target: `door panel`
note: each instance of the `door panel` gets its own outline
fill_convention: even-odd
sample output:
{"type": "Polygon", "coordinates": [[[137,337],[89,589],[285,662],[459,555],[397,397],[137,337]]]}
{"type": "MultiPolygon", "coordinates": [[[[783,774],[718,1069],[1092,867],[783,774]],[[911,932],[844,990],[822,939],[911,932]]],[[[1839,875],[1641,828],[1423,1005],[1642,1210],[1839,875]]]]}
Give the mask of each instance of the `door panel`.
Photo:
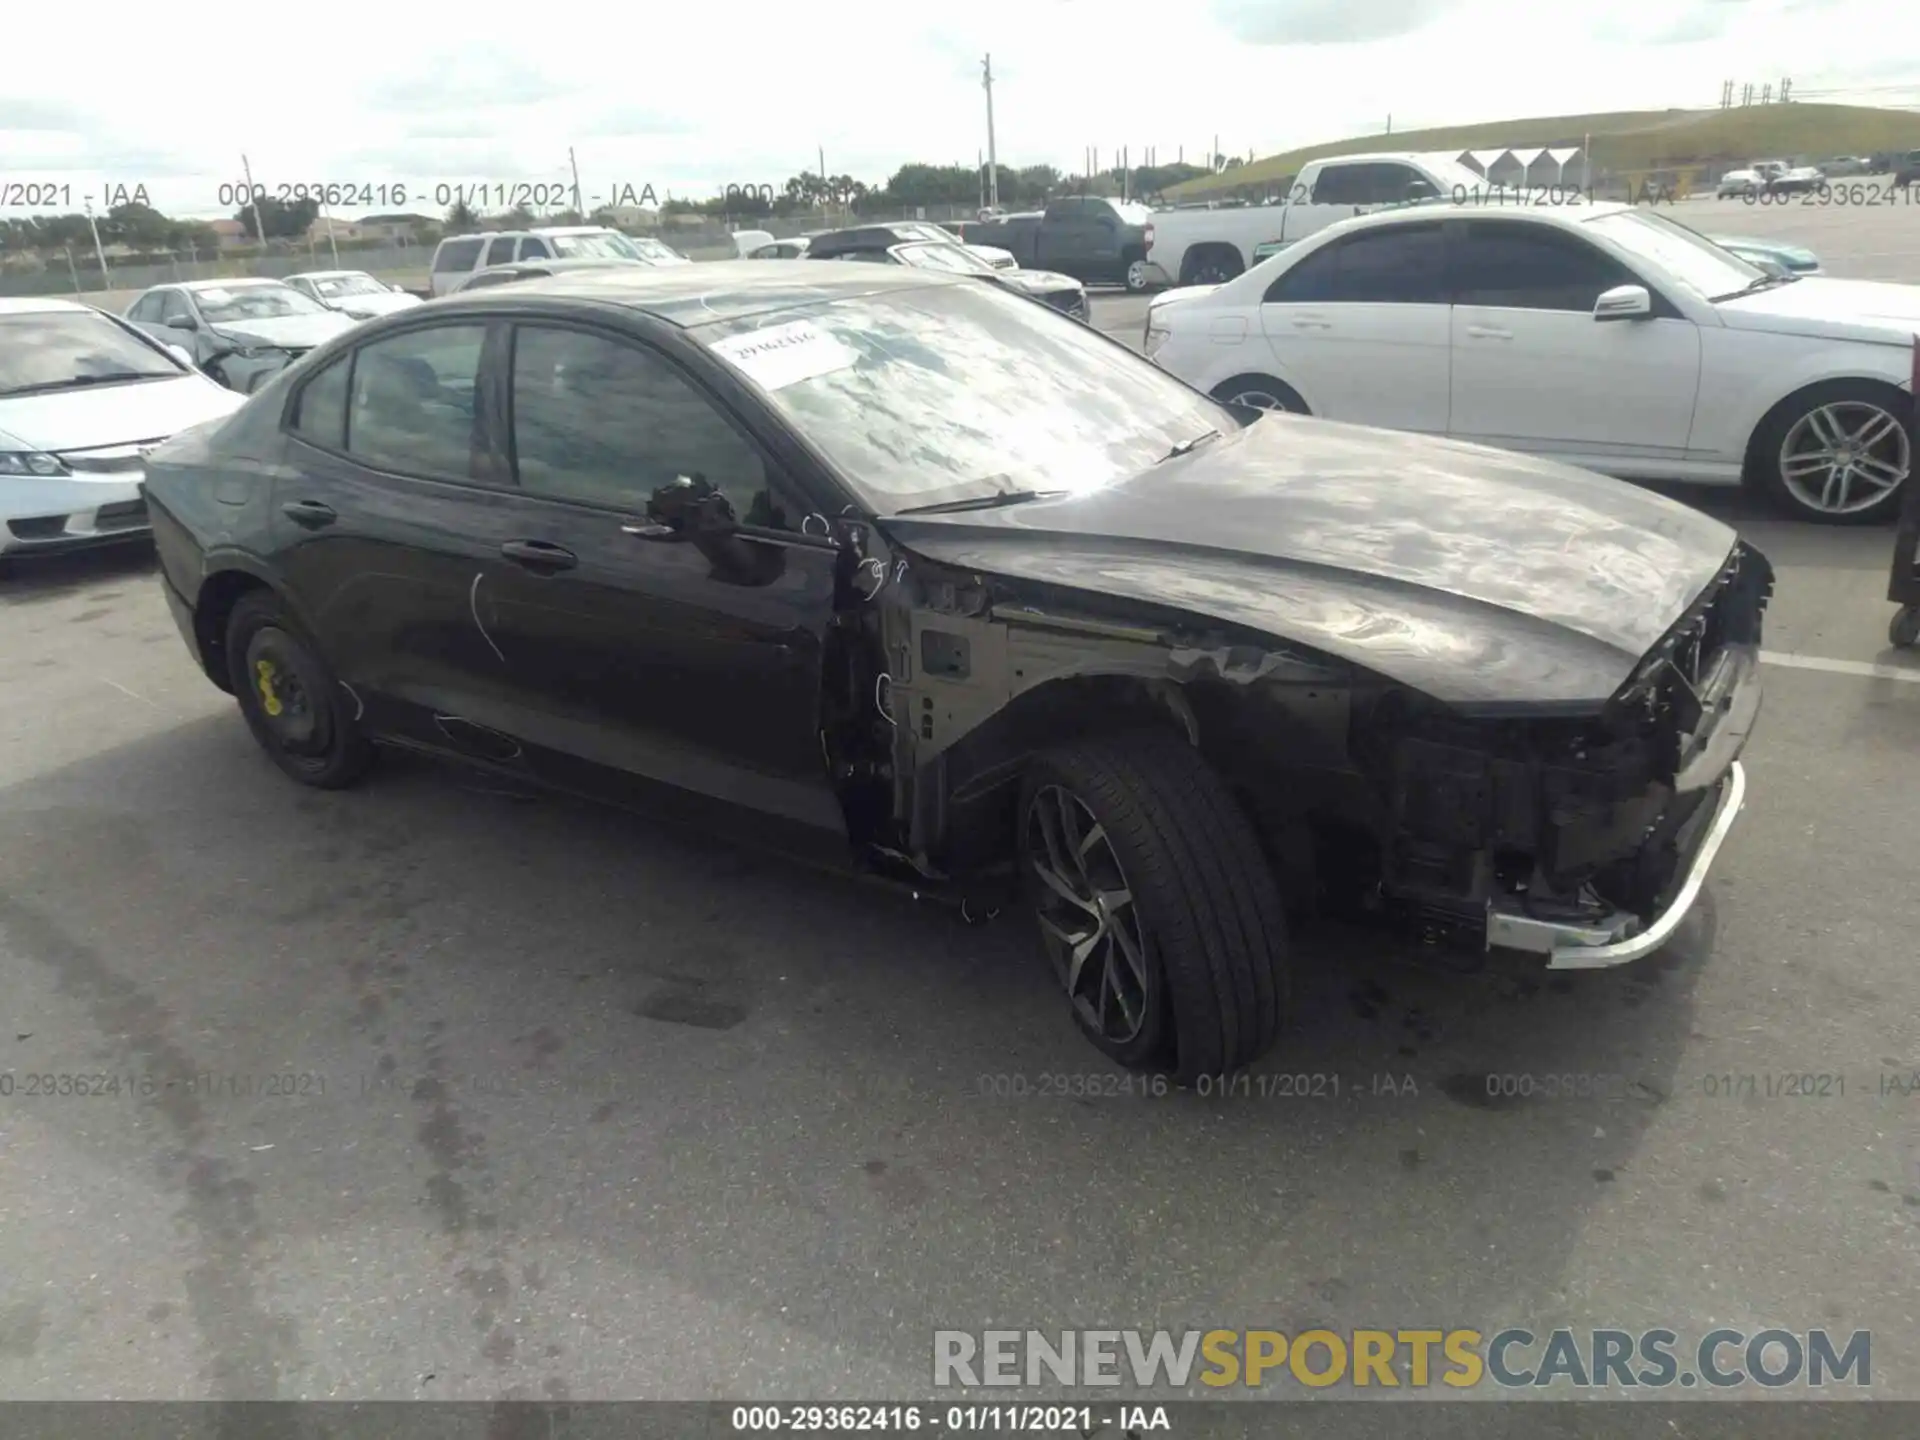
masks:
{"type": "Polygon", "coordinates": [[[516,327],[511,364],[513,445],[520,488],[507,507],[515,545],[487,562],[476,616],[513,692],[510,731],[526,740],[530,763],[560,783],[576,784],[581,761],[604,771],[607,785],[635,775],[749,805],[839,832],[845,822],[828,780],[818,733],[825,634],[833,613],[838,556],[798,534],[806,508],[794,501],[770,461],[694,381],[664,357],[634,340],[568,327],[530,323],[516,327]],[[682,477],[714,487],[755,538],[648,538],[647,510],[655,490],[682,477]],[[543,547],[564,549],[572,563],[556,568],[543,547]]]}
{"type": "Polygon", "coordinates": [[[1451,340],[1445,278],[1443,231],[1438,221],[1368,230],[1321,247],[1276,277],[1261,308],[1261,325],[1284,378],[1297,387],[1314,413],[1325,418],[1435,434],[1446,434],[1449,419],[1451,340]]]}
{"type": "Polygon", "coordinates": [[[1685,452],[1691,431],[1702,349],[1697,326],[1683,318],[1601,322],[1584,313],[1459,305],[1453,312],[1453,379],[1450,433],[1457,438],[1547,453],[1637,454],[1685,452]]]}
{"type": "Polygon", "coordinates": [[[1650,285],[1653,313],[1645,319],[1597,321],[1592,313],[1602,292],[1645,280],[1583,238],[1538,221],[1474,219],[1455,224],[1449,254],[1454,305],[1450,434],[1456,437],[1549,454],[1652,456],[1683,454],[1688,444],[1699,381],[1701,346],[1698,330],[1650,285]]]}
{"type": "Polygon", "coordinates": [[[373,343],[319,371],[301,386],[284,468],[275,482],[274,536],[277,564],[318,632],[314,637],[337,674],[361,699],[371,728],[429,744],[448,746],[452,739],[434,716],[454,716],[488,724],[489,686],[498,689],[497,664],[470,618],[472,584],[493,548],[499,495],[473,480],[483,461],[475,391],[486,327],[472,323],[411,330],[373,343]]]}

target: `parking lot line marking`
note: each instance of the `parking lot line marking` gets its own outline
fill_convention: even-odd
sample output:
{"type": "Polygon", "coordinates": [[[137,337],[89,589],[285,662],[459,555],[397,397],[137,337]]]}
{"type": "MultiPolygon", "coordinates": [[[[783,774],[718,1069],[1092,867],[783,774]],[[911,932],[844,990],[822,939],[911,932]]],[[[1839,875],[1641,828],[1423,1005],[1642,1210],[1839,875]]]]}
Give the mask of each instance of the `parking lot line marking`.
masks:
{"type": "Polygon", "coordinates": [[[1874,663],[1842,660],[1784,652],[1763,651],[1760,657],[1763,663],[1784,667],[1848,675],[1865,678],[1885,679],[1920,684],[1920,668],[1910,668],[1874,663]]]}

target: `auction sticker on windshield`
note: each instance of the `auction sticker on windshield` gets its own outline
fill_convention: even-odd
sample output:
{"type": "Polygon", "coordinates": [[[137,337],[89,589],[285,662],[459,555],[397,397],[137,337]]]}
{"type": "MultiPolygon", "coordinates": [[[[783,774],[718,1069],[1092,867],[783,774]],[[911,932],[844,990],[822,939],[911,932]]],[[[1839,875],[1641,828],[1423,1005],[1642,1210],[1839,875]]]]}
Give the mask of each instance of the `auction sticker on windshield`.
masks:
{"type": "Polygon", "coordinates": [[[768,390],[776,390],[854,366],[859,356],[854,350],[805,319],[727,337],[712,344],[712,350],[768,390]]]}

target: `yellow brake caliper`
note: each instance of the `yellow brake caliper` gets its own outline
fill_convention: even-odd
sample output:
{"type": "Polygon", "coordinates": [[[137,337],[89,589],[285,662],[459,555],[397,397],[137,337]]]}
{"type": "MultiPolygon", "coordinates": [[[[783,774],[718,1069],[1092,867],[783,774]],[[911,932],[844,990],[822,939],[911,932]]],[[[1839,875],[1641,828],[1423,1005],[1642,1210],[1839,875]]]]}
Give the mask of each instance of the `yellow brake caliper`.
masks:
{"type": "Polygon", "coordinates": [[[256,662],[256,682],[265,712],[271,717],[277,717],[282,714],[284,707],[274,688],[277,671],[270,661],[263,659],[256,662]]]}

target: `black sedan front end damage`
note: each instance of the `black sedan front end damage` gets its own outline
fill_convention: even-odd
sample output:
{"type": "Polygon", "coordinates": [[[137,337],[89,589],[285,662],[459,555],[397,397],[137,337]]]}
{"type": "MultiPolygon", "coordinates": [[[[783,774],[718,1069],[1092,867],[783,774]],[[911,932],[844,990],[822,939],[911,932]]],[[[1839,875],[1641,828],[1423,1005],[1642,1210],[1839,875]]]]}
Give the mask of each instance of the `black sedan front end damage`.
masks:
{"type": "Polygon", "coordinates": [[[1486,945],[1545,954],[1551,969],[1599,968],[1630,962],[1659,948],[1685,918],[1744,802],[1747,782],[1739,758],[1760,710],[1759,635],[1773,576],[1763,555],[1740,544],[1716,580],[1645,659],[1596,723],[1540,721],[1475,748],[1432,736],[1416,725],[1398,737],[1393,752],[1393,843],[1386,856],[1382,891],[1427,917],[1481,931],[1486,945]]]}

